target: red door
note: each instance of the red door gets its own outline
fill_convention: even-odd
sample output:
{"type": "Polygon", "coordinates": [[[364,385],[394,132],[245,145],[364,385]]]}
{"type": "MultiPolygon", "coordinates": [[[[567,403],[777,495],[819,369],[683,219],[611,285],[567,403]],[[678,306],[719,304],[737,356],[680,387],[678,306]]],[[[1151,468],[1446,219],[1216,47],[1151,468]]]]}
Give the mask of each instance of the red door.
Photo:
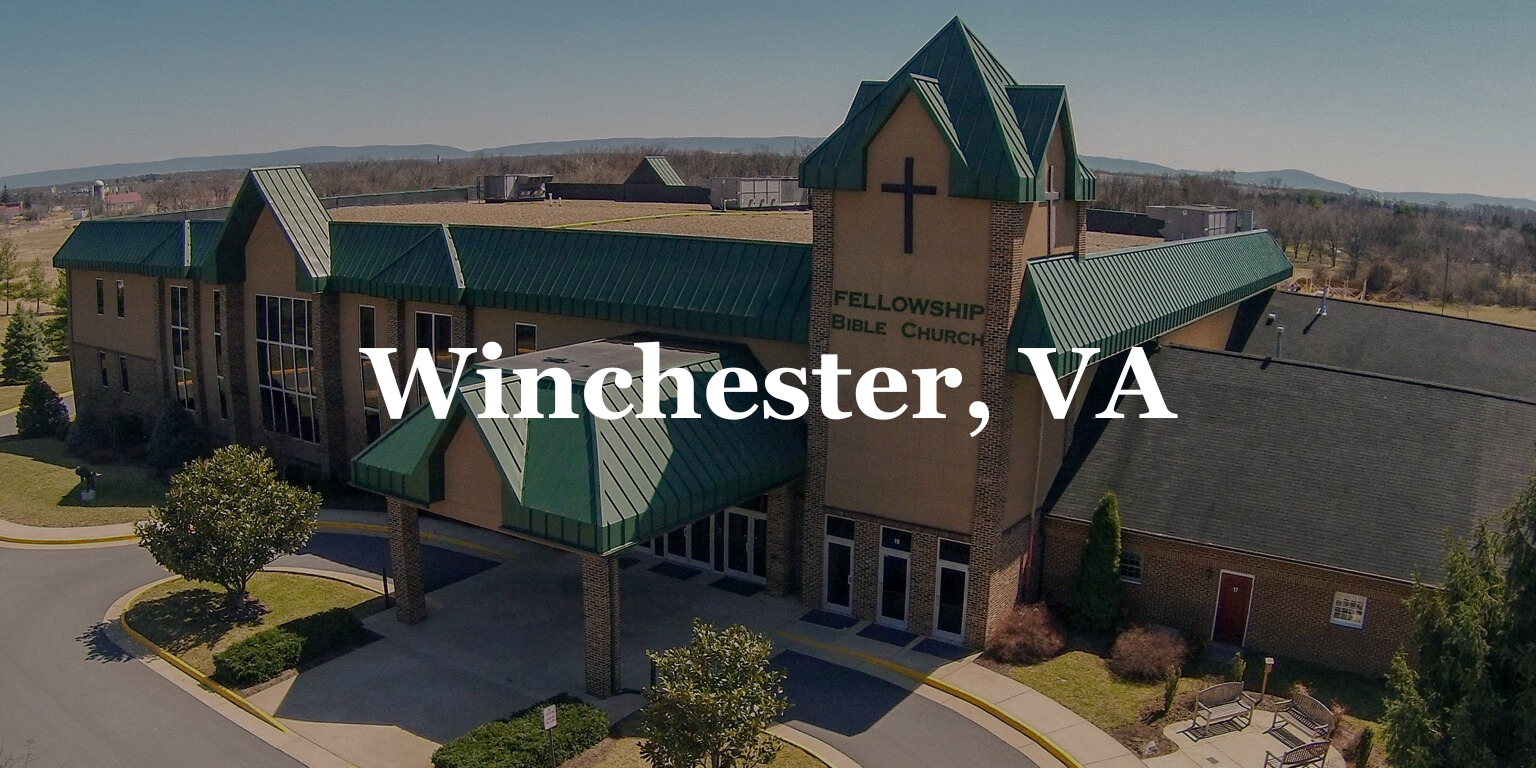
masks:
{"type": "Polygon", "coordinates": [[[1253,587],[1253,577],[1229,572],[1221,572],[1212,637],[1212,641],[1235,646],[1242,646],[1245,638],[1253,587]]]}

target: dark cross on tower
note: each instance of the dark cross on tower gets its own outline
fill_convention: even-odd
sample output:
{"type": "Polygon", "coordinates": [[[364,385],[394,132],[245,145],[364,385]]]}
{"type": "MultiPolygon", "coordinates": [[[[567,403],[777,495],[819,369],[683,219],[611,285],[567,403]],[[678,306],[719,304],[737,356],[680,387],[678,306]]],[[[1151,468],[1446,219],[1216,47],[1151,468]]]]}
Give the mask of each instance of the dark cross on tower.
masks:
{"type": "Polygon", "coordinates": [[[904,220],[903,241],[904,253],[909,254],[913,253],[913,239],[914,229],[913,224],[914,212],[913,203],[914,195],[937,195],[937,187],[930,185],[914,185],[914,158],[906,157],[904,165],[904,183],[882,183],[881,188],[882,192],[899,193],[904,196],[904,220]]]}

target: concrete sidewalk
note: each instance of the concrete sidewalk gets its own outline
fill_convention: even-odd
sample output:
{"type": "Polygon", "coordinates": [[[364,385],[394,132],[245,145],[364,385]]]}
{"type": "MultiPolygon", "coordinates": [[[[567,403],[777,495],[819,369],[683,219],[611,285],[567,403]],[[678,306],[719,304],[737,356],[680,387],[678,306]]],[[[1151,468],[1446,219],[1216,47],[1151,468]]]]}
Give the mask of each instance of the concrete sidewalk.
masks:
{"type": "Polygon", "coordinates": [[[0,520],[0,541],[15,544],[35,544],[47,546],[57,546],[75,544],[86,546],[108,545],[126,543],[136,543],[137,539],[132,523],[94,526],[68,527],[49,527],[31,526],[0,520]]]}

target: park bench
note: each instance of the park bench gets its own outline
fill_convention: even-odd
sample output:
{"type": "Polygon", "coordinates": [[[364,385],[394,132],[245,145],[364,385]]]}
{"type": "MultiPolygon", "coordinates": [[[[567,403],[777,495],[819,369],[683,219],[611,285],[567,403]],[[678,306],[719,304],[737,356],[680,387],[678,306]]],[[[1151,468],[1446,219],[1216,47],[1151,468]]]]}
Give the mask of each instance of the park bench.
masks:
{"type": "Polygon", "coordinates": [[[1323,766],[1330,745],[1328,741],[1315,741],[1290,749],[1279,756],[1266,751],[1264,768],[1301,768],[1305,766],[1323,766]]]}
{"type": "Polygon", "coordinates": [[[1212,725],[1239,720],[1245,728],[1251,721],[1251,714],[1258,701],[1258,696],[1243,690],[1243,683],[1239,681],[1218,684],[1204,689],[1196,694],[1195,711],[1192,727],[1200,730],[1204,736],[1212,725]]]}
{"type": "Polygon", "coordinates": [[[1336,719],[1331,709],[1314,698],[1304,693],[1297,693],[1289,700],[1280,702],[1277,706],[1274,724],[1272,730],[1281,729],[1287,724],[1295,727],[1302,735],[1310,740],[1327,740],[1334,729],[1336,719]]]}

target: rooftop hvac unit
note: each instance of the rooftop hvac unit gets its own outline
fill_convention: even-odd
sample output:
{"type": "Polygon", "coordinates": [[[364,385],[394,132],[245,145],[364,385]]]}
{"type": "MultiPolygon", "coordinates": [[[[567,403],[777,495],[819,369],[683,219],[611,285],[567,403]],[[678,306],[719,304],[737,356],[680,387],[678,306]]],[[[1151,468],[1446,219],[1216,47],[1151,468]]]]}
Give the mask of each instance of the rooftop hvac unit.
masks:
{"type": "Polygon", "coordinates": [[[803,207],[808,204],[806,192],[799,187],[797,177],[725,177],[710,179],[710,200],[712,207],[721,210],[769,210],[783,208],[803,207]]]}
{"type": "Polygon", "coordinates": [[[545,199],[545,184],[553,179],[552,174],[500,174],[481,177],[481,197],[486,202],[507,202],[545,199]]]}

